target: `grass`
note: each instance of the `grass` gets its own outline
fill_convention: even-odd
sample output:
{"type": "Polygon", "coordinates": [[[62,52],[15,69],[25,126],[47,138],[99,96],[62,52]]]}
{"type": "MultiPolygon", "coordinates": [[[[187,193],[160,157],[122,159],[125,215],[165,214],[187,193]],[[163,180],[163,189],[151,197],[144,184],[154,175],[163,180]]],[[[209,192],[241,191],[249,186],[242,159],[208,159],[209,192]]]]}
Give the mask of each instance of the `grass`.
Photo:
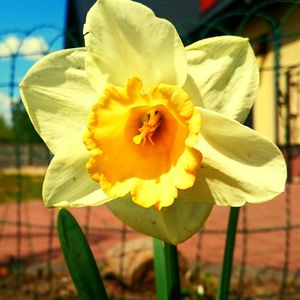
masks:
{"type": "Polygon", "coordinates": [[[26,201],[36,199],[41,199],[42,187],[44,176],[38,175],[28,175],[8,174],[4,174],[0,172],[0,203],[11,203],[15,202],[19,199],[26,201]]]}

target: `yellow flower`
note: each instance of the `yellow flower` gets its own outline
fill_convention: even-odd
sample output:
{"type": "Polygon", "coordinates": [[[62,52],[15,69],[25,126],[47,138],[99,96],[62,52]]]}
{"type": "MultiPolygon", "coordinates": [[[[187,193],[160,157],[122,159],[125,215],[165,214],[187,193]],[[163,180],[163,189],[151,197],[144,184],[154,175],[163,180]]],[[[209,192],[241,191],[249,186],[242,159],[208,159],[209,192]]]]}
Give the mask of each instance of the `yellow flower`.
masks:
{"type": "Polygon", "coordinates": [[[156,17],[150,9],[136,2],[124,0],[103,0],[97,2],[89,11],[84,29],[85,47],[59,51],[46,56],[33,66],[20,84],[22,98],[33,124],[54,155],[46,175],[43,190],[43,196],[46,207],[75,207],[106,204],[112,212],[132,228],[174,244],[184,241],[198,230],[206,220],[214,204],[240,206],[247,202],[257,203],[269,200],[284,190],[286,171],[284,160],[279,150],[274,144],[242,124],[254,102],[258,85],[258,72],[254,55],[247,39],[229,36],[206,39],[184,48],[174,27],[168,21],[156,17]]]}

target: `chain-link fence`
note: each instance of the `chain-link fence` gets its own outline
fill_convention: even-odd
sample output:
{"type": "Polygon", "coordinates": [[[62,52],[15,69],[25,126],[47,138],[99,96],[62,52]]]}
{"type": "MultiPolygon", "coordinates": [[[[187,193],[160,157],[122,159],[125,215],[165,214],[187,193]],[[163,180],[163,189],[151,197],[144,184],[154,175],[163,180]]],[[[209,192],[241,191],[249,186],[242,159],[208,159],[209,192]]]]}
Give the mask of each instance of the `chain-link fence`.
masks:
{"type": "MultiPolygon", "coordinates": [[[[300,1],[264,1],[247,9],[233,10],[215,17],[213,21],[202,25],[189,36],[184,37],[186,43],[202,38],[218,34],[234,34],[248,36],[257,54],[262,81],[257,105],[253,111],[254,125],[275,140],[281,147],[286,157],[289,171],[289,181],[285,193],[273,201],[259,205],[247,205],[241,209],[235,247],[234,266],[230,296],[234,299],[300,299],[300,196],[299,173],[300,167],[299,140],[300,101],[299,96],[299,63],[297,53],[300,31],[296,21],[300,12],[300,1]],[[265,102],[269,103],[270,111],[264,111],[265,102]]],[[[43,177],[51,156],[34,131],[19,100],[18,83],[30,65],[40,57],[59,48],[56,43],[60,39],[65,39],[65,33],[50,26],[41,26],[25,32],[18,31],[0,32],[0,67],[4,75],[0,77],[0,96],[1,100],[0,137],[0,294],[2,299],[77,299],[74,288],[67,274],[56,235],[55,225],[56,211],[45,209],[41,199],[41,188],[43,177]],[[40,40],[40,47],[32,52],[27,52],[25,45],[40,38],[40,30],[51,30],[55,33],[46,44],[40,40]],[[18,39],[17,47],[11,46],[13,37],[18,39]]],[[[85,230],[112,299],[155,299],[153,282],[152,245],[151,239],[132,231],[117,220],[103,205],[102,207],[72,209],[74,215],[85,230]]],[[[216,289],[221,267],[229,212],[228,208],[216,207],[202,230],[179,247],[183,290],[187,299],[213,299],[216,289]]],[[[69,33],[68,42],[75,40],[69,33]]]]}

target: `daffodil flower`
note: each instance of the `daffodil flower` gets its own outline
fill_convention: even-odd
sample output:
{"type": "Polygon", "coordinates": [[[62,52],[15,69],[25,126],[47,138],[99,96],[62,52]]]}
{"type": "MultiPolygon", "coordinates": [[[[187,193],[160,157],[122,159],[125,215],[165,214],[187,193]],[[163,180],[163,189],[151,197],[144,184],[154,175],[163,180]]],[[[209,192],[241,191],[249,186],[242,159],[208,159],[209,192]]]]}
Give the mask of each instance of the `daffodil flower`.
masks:
{"type": "Polygon", "coordinates": [[[76,207],[106,204],[113,213],[135,230],[174,244],[184,241],[196,232],[203,224],[214,205],[241,206],[247,202],[257,203],[269,200],[284,190],[286,171],[284,160],[279,150],[274,144],[251,129],[242,125],[253,104],[258,86],[258,72],[254,55],[246,38],[227,36],[206,39],[184,47],[173,25],[167,21],[156,17],[150,9],[136,2],[123,0],[102,0],[95,3],[88,13],[84,29],[85,47],[58,51],[43,58],[32,67],[21,83],[21,96],[33,124],[54,155],[46,174],[43,190],[43,196],[46,207],[76,207]]]}

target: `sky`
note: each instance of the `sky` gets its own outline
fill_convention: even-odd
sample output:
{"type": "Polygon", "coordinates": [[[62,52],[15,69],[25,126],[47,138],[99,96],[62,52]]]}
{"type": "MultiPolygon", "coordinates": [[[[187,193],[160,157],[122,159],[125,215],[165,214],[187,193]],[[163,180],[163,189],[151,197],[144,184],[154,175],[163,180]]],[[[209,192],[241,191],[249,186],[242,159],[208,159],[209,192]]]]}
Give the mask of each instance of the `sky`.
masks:
{"type": "Polygon", "coordinates": [[[19,90],[17,86],[13,89],[7,86],[12,80],[12,74],[14,74],[13,82],[18,83],[32,65],[41,57],[41,53],[46,53],[61,49],[63,46],[63,33],[65,29],[66,12],[67,0],[0,0],[0,113],[10,125],[11,120],[10,109],[10,104],[14,101],[19,98],[19,90]],[[22,54],[15,59],[15,72],[12,72],[13,62],[10,56],[17,53],[22,54]]]}

